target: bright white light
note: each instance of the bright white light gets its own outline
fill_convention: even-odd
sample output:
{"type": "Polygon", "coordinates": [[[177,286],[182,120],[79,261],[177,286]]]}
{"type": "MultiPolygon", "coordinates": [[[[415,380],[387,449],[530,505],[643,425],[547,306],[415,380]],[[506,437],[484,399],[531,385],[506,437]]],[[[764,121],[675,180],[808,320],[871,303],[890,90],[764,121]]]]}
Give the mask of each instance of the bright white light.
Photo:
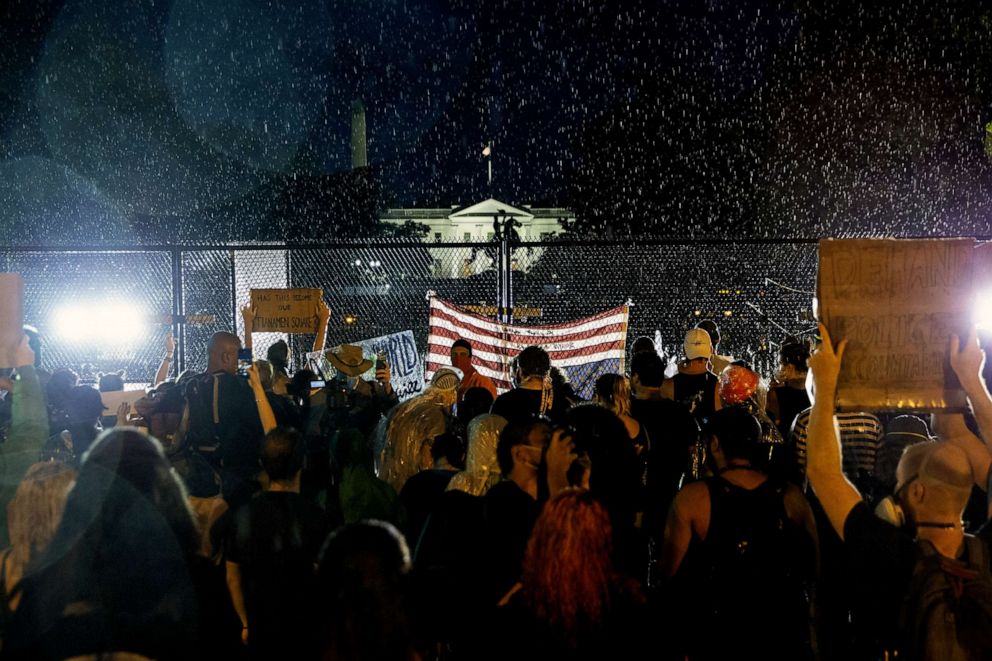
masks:
{"type": "Polygon", "coordinates": [[[66,305],[55,311],[52,320],[55,333],[63,340],[75,343],[92,343],[123,344],[135,342],[144,338],[148,332],[143,311],[134,305],[111,301],[66,305]]]}
{"type": "Polygon", "coordinates": [[[973,310],[973,320],[981,329],[992,330],[992,290],[986,290],[978,294],[975,301],[975,306],[973,310]]]}

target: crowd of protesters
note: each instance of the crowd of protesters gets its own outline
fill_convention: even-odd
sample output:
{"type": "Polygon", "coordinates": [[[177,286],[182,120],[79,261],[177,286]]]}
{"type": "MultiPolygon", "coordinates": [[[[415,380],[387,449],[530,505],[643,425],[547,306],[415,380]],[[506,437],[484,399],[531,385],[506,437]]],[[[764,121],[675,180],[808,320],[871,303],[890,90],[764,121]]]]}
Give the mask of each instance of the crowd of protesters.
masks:
{"type": "MultiPolygon", "coordinates": [[[[41,370],[40,337],[29,331],[14,353],[15,370],[0,382],[10,418],[0,462],[0,658],[299,659],[773,659],[992,659],[992,578],[987,499],[992,458],[992,404],[977,334],[951,340],[949,365],[969,398],[970,411],[922,416],[871,411],[835,413],[834,402],[844,345],[819,328],[819,343],[785,337],[776,375],[759,375],[746,363],[718,353],[719,328],[704,321],[685,334],[682,356],[666,357],[646,337],[635,340],[627,374],[600,375],[591,402],[583,402],[541,346],[526,347],[513,359],[513,388],[500,394],[491,380],[476,370],[471,342],[461,338],[451,345],[452,367],[439,369],[422,393],[401,403],[392,387],[388,362],[372,362],[358,346],[342,345],[325,352],[335,375],[293,372],[286,342],[278,342],[246,370],[238,366],[243,341],[231,332],[212,335],[204,373],[173,374],[171,337],[152,388],[132,405],[107,412],[100,394],[69,369],[41,370]]],[[[124,388],[119,375],[107,375],[101,391],[124,388]]],[[[246,345],[251,346],[251,316],[246,310],[246,345]]]]}

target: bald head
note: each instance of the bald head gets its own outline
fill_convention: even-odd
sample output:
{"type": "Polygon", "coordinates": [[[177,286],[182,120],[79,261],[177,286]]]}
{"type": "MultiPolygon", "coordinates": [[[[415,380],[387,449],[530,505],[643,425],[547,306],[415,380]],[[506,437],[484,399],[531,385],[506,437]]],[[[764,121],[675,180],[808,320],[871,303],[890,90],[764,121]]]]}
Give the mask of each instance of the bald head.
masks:
{"type": "Polygon", "coordinates": [[[227,332],[218,332],[213,334],[208,345],[208,372],[215,372],[221,371],[236,375],[238,362],[238,352],[241,348],[240,339],[234,334],[227,332]]]}
{"type": "Polygon", "coordinates": [[[906,449],[897,469],[897,475],[900,490],[904,489],[908,492],[907,497],[925,518],[937,517],[939,521],[948,518],[959,519],[970,496],[973,483],[973,472],[967,456],[960,448],[945,442],[929,442],[915,445],[906,449]]]}

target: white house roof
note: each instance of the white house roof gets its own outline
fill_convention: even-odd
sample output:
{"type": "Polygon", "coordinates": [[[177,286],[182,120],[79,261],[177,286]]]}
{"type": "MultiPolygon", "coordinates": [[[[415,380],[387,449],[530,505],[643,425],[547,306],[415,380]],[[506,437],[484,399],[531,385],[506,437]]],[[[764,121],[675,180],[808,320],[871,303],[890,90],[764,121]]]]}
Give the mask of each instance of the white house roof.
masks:
{"type": "Polygon", "coordinates": [[[517,218],[530,219],[534,217],[532,213],[524,209],[517,208],[492,198],[490,198],[484,201],[452,211],[449,216],[451,219],[462,218],[471,218],[482,217],[490,219],[497,215],[501,217],[509,216],[517,218]]]}

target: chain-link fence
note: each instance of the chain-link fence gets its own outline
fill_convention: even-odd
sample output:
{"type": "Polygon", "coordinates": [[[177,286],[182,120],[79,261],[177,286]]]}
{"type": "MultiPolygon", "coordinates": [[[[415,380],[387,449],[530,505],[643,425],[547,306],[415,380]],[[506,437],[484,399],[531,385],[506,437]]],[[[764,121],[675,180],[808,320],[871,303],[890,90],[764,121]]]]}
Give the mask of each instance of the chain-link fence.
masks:
{"type": "MultiPolygon", "coordinates": [[[[443,244],[393,241],[313,246],[152,247],[141,250],[6,250],[6,270],[23,273],[26,282],[25,321],[38,327],[45,339],[44,368],[71,367],[85,376],[123,369],[133,382],[150,381],[163,352],[164,335],[173,327],[179,335],[181,365],[189,369],[204,370],[208,337],[217,330],[243,331],[239,307],[247,303],[250,288],[321,287],[331,311],[328,346],[408,330],[414,332],[420,351],[426,349],[429,292],[487,315],[496,310],[498,243],[443,244]]],[[[661,335],[666,350],[678,354],[684,331],[705,317],[717,320],[723,334],[720,351],[748,359],[768,370],[777,343],[787,333],[808,332],[818,253],[815,242],[551,242],[516,244],[511,254],[514,319],[523,324],[556,324],[631,301],[628,341],[640,335],[661,335]]],[[[313,343],[313,336],[289,336],[297,366],[313,343]]],[[[256,355],[264,355],[266,348],[283,334],[254,335],[256,355]]]]}

